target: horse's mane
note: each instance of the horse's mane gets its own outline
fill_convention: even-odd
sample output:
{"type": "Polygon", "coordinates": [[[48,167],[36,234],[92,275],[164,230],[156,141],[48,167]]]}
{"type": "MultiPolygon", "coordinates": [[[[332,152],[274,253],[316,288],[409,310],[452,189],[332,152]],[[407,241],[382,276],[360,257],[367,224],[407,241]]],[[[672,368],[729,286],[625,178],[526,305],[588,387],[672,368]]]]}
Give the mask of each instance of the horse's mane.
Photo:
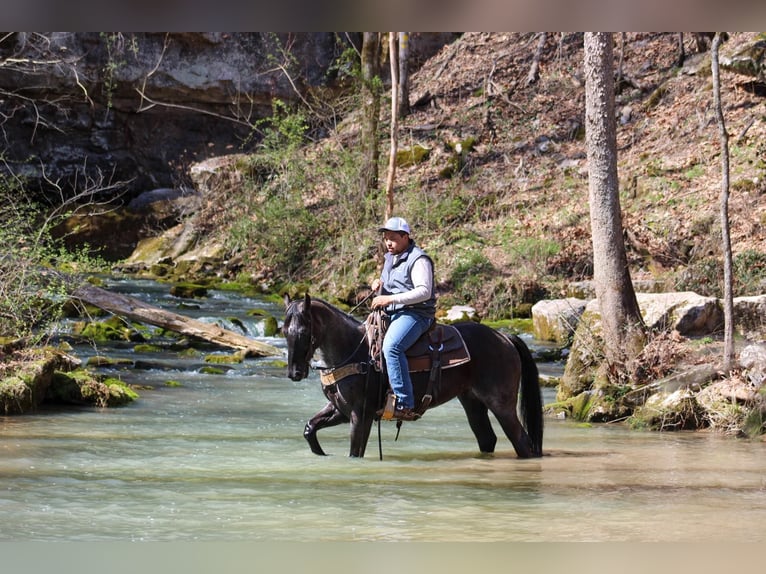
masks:
{"type": "Polygon", "coordinates": [[[319,298],[313,298],[312,296],[311,301],[312,306],[317,305],[328,309],[335,315],[341,317],[346,321],[357,329],[361,327],[362,323],[359,319],[324,300],[319,298]]]}

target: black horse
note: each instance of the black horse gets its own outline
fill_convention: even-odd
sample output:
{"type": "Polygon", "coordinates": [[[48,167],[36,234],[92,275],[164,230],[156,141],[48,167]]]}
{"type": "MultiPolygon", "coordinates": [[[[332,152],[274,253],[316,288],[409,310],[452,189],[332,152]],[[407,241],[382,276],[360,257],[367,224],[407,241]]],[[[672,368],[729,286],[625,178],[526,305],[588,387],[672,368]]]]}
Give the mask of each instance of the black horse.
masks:
{"type": "MultiPolygon", "coordinates": [[[[323,377],[323,392],[330,402],[308,421],[304,430],[304,436],[315,454],[325,455],[317,439],[317,430],[350,421],[350,456],[363,458],[376,412],[383,407],[382,377],[372,366],[364,323],[324,301],[311,298],[307,293],[303,299],[285,298],[286,312],[283,330],[287,341],[289,378],[295,381],[307,378],[314,354],[334,378],[323,377]]],[[[457,397],[464,409],[481,452],[493,453],[497,440],[487,411],[492,411],[520,458],[542,457],[543,422],[541,394],[537,367],[525,343],[514,335],[507,336],[482,324],[468,321],[454,325],[462,336],[472,359],[467,363],[444,370],[429,390],[432,397],[430,407],[437,406],[457,397]],[[517,412],[519,396],[522,419],[522,423],[517,412]]],[[[412,373],[416,405],[422,400],[429,382],[429,372],[412,373]]]]}

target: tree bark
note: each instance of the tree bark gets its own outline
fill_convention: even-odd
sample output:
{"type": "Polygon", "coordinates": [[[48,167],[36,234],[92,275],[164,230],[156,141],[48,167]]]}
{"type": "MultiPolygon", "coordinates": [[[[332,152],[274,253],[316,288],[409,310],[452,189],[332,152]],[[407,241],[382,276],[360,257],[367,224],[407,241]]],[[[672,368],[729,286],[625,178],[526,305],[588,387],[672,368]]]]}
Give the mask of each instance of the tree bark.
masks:
{"type": "Polygon", "coordinates": [[[125,317],[132,320],[157,326],[190,336],[228,347],[246,351],[248,356],[277,356],[282,354],[280,350],[270,345],[262,343],[223,328],[164,310],[128,296],[114,293],[91,285],[83,285],[74,291],[73,297],[116,315],[125,317]]]}
{"type": "Polygon", "coordinates": [[[404,119],[410,112],[409,97],[409,70],[408,66],[409,54],[409,32],[398,32],[398,67],[399,71],[398,104],[398,114],[400,119],[404,119]]]}
{"type": "Polygon", "coordinates": [[[640,352],[645,342],[645,328],[629,273],[623,235],[618,186],[614,89],[613,39],[611,33],[586,33],[584,43],[585,53],[586,105],[585,127],[589,177],[589,199],[594,260],[594,281],[601,314],[605,356],[610,365],[617,369],[640,352]]]}
{"type": "Polygon", "coordinates": [[[536,82],[539,78],[539,68],[545,46],[547,39],[547,32],[541,32],[538,36],[538,43],[533,57],[533,61],[530,67],[526,81],[526,85],[528,86],[536,82]]]}
{"type": "Polygon", "coordinates": [[[724,261],[724,285],[723,294],[724,316],[724,369],[728,372],[734,365],[734,322],[733,299],[733,276],[732,253],[730,233],[730,223],[728,213],[729,187],[729,158],[728,135],[725,122],[720,95],[719,54],[719,48],[721,41],[721,34],[717,32],[712,42],[711,53],[714,106],[719,126],[721,153],[721,176],[720,213],[724,261]]]}
{"type": "Polygon", "coordinates": [[[387,200],[385,220],[393,216],[394,206],[394,196],[393,192],[394,186],[396,166],[396,156],[398,145],[398,84],[397,75],[398,71],[396,46],[397,34],[393,32],[389,32],[389,46],[391,77],[391,116],[390,139],[390,149],[387,180],[386,183],[386,196],[387,200]]]}
{"type": "Polygon", "coordinates": [[[378,129],[380,110],[380,64],[379,60],[380,48],[380,38],[378,32],[364,32],[361,56],[361,86],[363,117],[361,129],[361,142],[362,164],[360,168],[360,185],[359,194],[360,200],[378,187],[378,170],[379,152],[378,129]]]}

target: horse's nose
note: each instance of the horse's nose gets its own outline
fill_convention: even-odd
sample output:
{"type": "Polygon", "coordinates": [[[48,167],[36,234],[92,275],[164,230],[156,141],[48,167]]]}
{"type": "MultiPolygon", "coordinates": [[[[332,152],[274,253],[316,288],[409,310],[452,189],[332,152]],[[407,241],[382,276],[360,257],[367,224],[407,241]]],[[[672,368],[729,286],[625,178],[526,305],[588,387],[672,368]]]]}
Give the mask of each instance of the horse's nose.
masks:
{"type": "Polygon", "coordinates": [[[302,380],[306,376],[304,372],[300,369],[296,367],[293,367],[288,370],[288,377],[294,381],[298,381],[302,380]]]}

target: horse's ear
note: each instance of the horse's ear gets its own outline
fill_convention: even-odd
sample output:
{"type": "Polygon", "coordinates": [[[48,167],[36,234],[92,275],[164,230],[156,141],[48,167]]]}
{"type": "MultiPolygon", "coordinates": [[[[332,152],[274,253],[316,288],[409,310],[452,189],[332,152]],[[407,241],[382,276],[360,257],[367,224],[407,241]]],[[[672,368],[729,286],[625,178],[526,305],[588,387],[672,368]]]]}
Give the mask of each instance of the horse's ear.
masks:
{"type": "Polygon", "coordinates": [[[284,299],[285,307],[289,306],[289,305],[291,301],[289,293],[285,293],[284,295],[284,299]]]}
{"type": "Polygon", "coordinates": [[[308,292],[308,290],[305,294],[304,299],[304,313],[309,314],[310,314],[311,310],[311,298],[308,292]]]}

